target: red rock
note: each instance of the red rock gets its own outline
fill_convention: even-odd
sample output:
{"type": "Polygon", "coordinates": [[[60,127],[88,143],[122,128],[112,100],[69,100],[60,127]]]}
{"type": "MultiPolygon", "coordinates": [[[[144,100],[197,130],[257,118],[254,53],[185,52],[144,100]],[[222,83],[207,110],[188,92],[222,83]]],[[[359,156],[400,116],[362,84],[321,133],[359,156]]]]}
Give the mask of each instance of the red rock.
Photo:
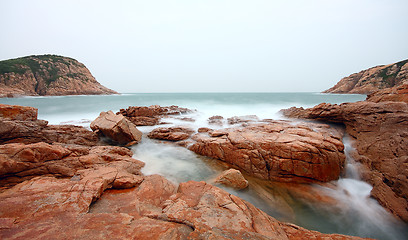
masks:
{"type": "Polygon", "coordinates": [[[174,141],[179,141],[189,139],[193,132],[195,132],[191,129],[186,127],[163,127],[161,128],[157,128],[150,132],[148,135],[149,138],[156,139],[174,141]]]}
{"type": "Polygon", "coordinates": [[[354,154],[354,158],[365,166],[363,178],[373,185],[372,196],[378,200],[381,205],[388,209],[394,214],[406,222],[408,222],[408,166],[407,162],[408,150],[408,141],[406,140],[408,135],[408,104],[404,102],[381,102],[377,103],[365,101],[364,102],[346,103],[338,105],[332,104],[321,104],[309,109],[294,108],[283,110],[284,115],[290,117],[314,119],[322,121],[341,123],[345,124],[347,133],[354,139],[357,154],[354,154]]]}
{"type": "Polygon", "coordinates": [[[223,120],[225,119],[221,116],[217,115],[215,116],[211,116],[213,117],[208,118],[208,123],[212,125],[217,125],[222,126],[223,124],[223,120]]]}
{"type": "Polygon", "coordinates": [[[215,179],[214,183],[220,184],[237,189],[243,189],[247,187],[248,187],[248,182],[244,177],[240,171],[235,169],[230,169],[223,172],[215,179]]]}
{"type": "Polygon", "coordinates": [[[367,96],[367,101],[376,102],[387,102],[385,101],[403,102],[408,103],[408,84],[403,84],[405,85],[402,85],[391,88],[373,93],[367,96]]]}
{"type": "Polygon", "coordinates": [[[217,134],[213,135],[199,134],[194,135],[192,139],[196,141],[189,149],[199,154],[222,160],[235,166],[243,170],[250,175],[263,179],[296,182],[324,182],[338,179],[343,169],[345,158],[343,151],[344,147],[340,139],[342,134],[334,129],[330,128],[326,125],[301,125],[295,126],[287,122],[281,121],[276,121],[266,124],[253,124],[246,127],[232,128],[223,130],[223,134],[217,134]]]}
{"type": "Polygon", "coordinates": [[[201,133],[213,131],[211,130],[213,129],[202,127],[198,129],[198,132],[201,133]]]}
{"type": "Polygon", "coordinates": [[[121,114],[126,117],[126,118],[137,126],[151,126],[155,125],[160,124],[161,118],[166,117],[170,115],[178,115],[192,112],[192,110],[185,108],[181,108],[177,106],[173,106],[163,107],[156,105],[147,107],[131,106],[126,109],[121,109],[117,114],[121,114]]]}
{"type": "Polygon", "coordinates": [[[240,123],[244,123],[255,122],[259,121],[259,118],[255,115],[248,115],[246,116],[235,116],[227,119],[229,124],[231,125],[240,123]]]}
{"type": "Polygon", "coordinates": [[[6,65],[11,66],[10,71],[0,72],[0,97],[4,97],[12,95],[20,96],[27,95],[31,96],[46,95],[81,95],[88,94],[92,95],[107,94],[116,94],[118,93],[103,86],[95,79],[87,68],[81,63],[71,58],[53,55],[36,55],[2,61],[0,62],[7,62],[6,65]]]}
{"type": "Polygon", "coordinates": [[[37,120],[38,111],[36,108],[30,107],[20,106],[16,105],[12,105],[0,104],[0,117],[12,120],[13,120],[33,121],[37,120]]]}
{"type": "Polygon", "coordinates": [[[202,182],[189,182],[180,184],[176,193],[176,186],[162,177],[157,175],[146,177],[135,188],[123,190],[108,190],[115,180],[115,173],[104,168],[83,169],[80,180],[59,179],[51,177],[38,177],[17,185],[12,188],[0,193],[0,222],[5,224],[0,228],[0,238],[5,239],[135,239],[203,239],[297,239],[301,236],[306,236],[310,239],[360,239],[353,237],[334,234],[323,234],[301,228],[295,225],[280,222],[256,208],[251,204],[218,188],[202,182]]]}
{"type": "Polygon", "coordinates": [[[46,142],[51,144],[55,142],[71,144],[78,144],[90,146],[101,145],[96,134],[80,126],[66,125],[48,125],[48,122],[43,120],[37,120],[37,109],[35,108],[7,105],[1,105],[0,109],[3,117],[0,117],[0,143],[27,143],[46,142]]]}
{"type": "Polygon", "coordinates": [[[78,171],[96,166],[101,170],[103,166],[107,170],[115,172],[115,178],[119,181],[115,182],[117,188],[128,187],[132,187],[140,180],[134,175],[140,175],[140,170],[145,164],[132,158],[133,153],[129,150],[125,148],[109,146],[103,146],[89,147],[74,145],[52,145],[41,142],[39,143],[25,145],[20,143],[0,145],[0,182],[2,187],[9,187],[21,182],[37,176],[46,175],[53,175],[59,177],[72,177],[78,174],[78,171]]]}
{"type": "Polygon", "coordinates": [[[376,66],[351,75],[342,79],[333,87],[323,92],[326,93],[350,93],[369,94],[380,90],[387,89],[404,84],[408,78],[408,60],[404,60],[399,62],[387,65],[376,66]]]}
{"type": "Polygon", "coordinates": [[[122,144],[127,144],[131,142],[135,142],[138,143],[142,137],[142,133],[136,128],[134,124],[127,120],[124,116],[120,115],[116,115],[111,111],[106,112],[101,112],[98,118],[96,118],[90,125],[91,129],[102,136],[107,137],[117,143],[122,144]]]}

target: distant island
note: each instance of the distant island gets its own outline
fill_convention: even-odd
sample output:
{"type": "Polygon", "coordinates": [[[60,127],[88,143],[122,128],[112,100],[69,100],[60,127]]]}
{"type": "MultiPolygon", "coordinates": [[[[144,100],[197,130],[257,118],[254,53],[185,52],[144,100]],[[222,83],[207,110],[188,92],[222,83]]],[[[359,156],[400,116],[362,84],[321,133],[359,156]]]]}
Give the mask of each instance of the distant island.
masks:
{"type": "Polygon", "coordinates": [[[118,94],[117,92],[103,86],[95,79],[85,65],[72,58],[55,55],[33,55],[19,58],[0,61],[0,97],[36,96],[80,95],[118,94]]]}
{"type": "Polygon", "coordinates": [[[351,75],[342,79],[333,87],[323,92],[324,93],[336,93],[359,94],[371,94],[378,91],[395,87],[401,86],[408,83],[408,59],[399,62],[387,65],[383,65],[370,68],[351,75]]]}

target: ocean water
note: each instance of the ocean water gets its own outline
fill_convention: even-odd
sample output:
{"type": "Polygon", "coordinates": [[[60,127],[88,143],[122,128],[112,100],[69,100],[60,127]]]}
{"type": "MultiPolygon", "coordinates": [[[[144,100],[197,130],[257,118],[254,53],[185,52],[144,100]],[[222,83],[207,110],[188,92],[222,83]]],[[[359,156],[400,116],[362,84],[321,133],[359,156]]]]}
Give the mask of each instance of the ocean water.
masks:
{"type": "MultiPolygon", "coordinates": [[[[196,129],[200,127],[223,128],[212,125],[208,126],[207,119],[212,116],[219,115],[225,118],[237,116],[255,115],[261,119],[283,119],[278,110],[294,106],[299,107],[311,107],[323,102],[332,103],[354,102],[366,99],[364,95],[350,95],[307,93],[149,93],[137,93],[120,95],[84,96],[31,97],[0,99],[0,103],[21,105],[39,108],[39,118],[48,120],[50,124],[72,124],[79,125],[89,128],[90,122],[98,116],[101,111],[111,110],[116,112],[120,109],[130,106],[144,106],[157,105],[166,106],[175,105],[197,110],[182,117],[193,117],[194,123],[175,118],[166,119],[166,126],[183,125],[196,129]]],[[[359,180],[355,162],[347,155],[347,174],[344,178],[333,182],[330,187],[313,186],[317,191],[336,200],[336,204],[321,204],[300,199],[293,192],[278,184],[273,184],[246,176],[250,182],[249,189],[238,191],[222,187],[226,190],[248,201],[277,219],[294,223],[304,227],[326,233],[337,233],[381,239],[403,239],[408,235],[407,226],[394,218],[373,199],[368,196],[372,186],[359,180]]],[[[132,147],[134,158],[144,161],[146,165],[142,170],[144,174],[160,174],[176,183],[191,180],[211,182],[220,172],[228,168],[225,164],[213,159],[197,155],[185,148],[149,139],[144,136],[141,143],[132,147]]],[[[157,126],[138,127],[145,135],[157,126]]],[[[346,151],[353,147],[351,143],[345,138],[346,151]]]]}

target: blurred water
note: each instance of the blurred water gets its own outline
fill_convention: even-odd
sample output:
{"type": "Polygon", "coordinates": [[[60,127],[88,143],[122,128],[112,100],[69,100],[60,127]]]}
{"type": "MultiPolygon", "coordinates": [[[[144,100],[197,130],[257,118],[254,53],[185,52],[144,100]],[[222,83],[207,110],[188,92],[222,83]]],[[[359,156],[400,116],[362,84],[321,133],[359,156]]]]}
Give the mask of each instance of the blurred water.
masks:
{"type": "MultiPolygon", "coordinates": [[[[334,103],[353,102],[365,99],[365,95],[345,95],[310,93],[160,93],[153,94],[131,94],[100,96],[27,97],[21,98],[0,99],[0,103],[32,106],[39,109],[39,118],[47,120],[52,124],[74,124],[89,127],[90,122],[98,116],[101,111],[113,110],[115,112],[122,108],[130,106],[144,106],[157,105],[166,106],[175,105],[192,109],[197,109],[197,111],[185,116],[194,118],[196,122],[188,122],[172,118],[165,120],[171,123],[166,126],[179,125],[185,125],[195,129],[208,126],[207,118],[216,115],[220,115],[226,118],[234,116],[257,115],[260,119],[267,118],[277,119],[282,118],[277,111],[294,106],[301,107],[311,107],[323,102],[334,103]]],[[[283,186],[247,177],[250,182],[249,188],[242,191],[237,191],[223,187],[228,191],[252,203],[259,208],[280,220],[289,221],[304,227],[326,233],[338,233],[382,239],[403,239],[408,235],[406,225],[396,220],[374,200],[368,197],[372,186],[359,180],[358,167],[348,153],[352,146],[346,139],[345,143],[348,162],[346,178],[334,182],[331,187],[315,186],[321,193],[336,199],[337,203],[332,205],[309,202],[299,198],[283,186]]],[[[201,181],[211,181],[218,173],[228,167],[218,161],[197,155],[182,147],[150,139],[144,136],[142,142],[132,148],[135,158],[145,162],[146,166],[142,170],[144,174],[161,174],[176,183],[192,180],[201,181]]],[[[139,127],[145,134],[157,127],[139,127]]]]}

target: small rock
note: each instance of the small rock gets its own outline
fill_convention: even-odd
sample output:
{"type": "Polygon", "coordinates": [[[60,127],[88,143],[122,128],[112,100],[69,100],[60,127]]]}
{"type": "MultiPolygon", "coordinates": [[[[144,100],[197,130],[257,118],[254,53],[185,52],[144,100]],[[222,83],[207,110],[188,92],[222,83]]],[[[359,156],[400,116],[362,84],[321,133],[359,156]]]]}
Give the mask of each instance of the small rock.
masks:
{"type": "Polygon", "coordinates": [[[248,182],[243,176],[239,170],[235,169],[230,169],[223,172],[218,176],[214,182],[220,184],[226,185],[226,186],[234,188],[239,190],[248,187],[248,182]]]}

